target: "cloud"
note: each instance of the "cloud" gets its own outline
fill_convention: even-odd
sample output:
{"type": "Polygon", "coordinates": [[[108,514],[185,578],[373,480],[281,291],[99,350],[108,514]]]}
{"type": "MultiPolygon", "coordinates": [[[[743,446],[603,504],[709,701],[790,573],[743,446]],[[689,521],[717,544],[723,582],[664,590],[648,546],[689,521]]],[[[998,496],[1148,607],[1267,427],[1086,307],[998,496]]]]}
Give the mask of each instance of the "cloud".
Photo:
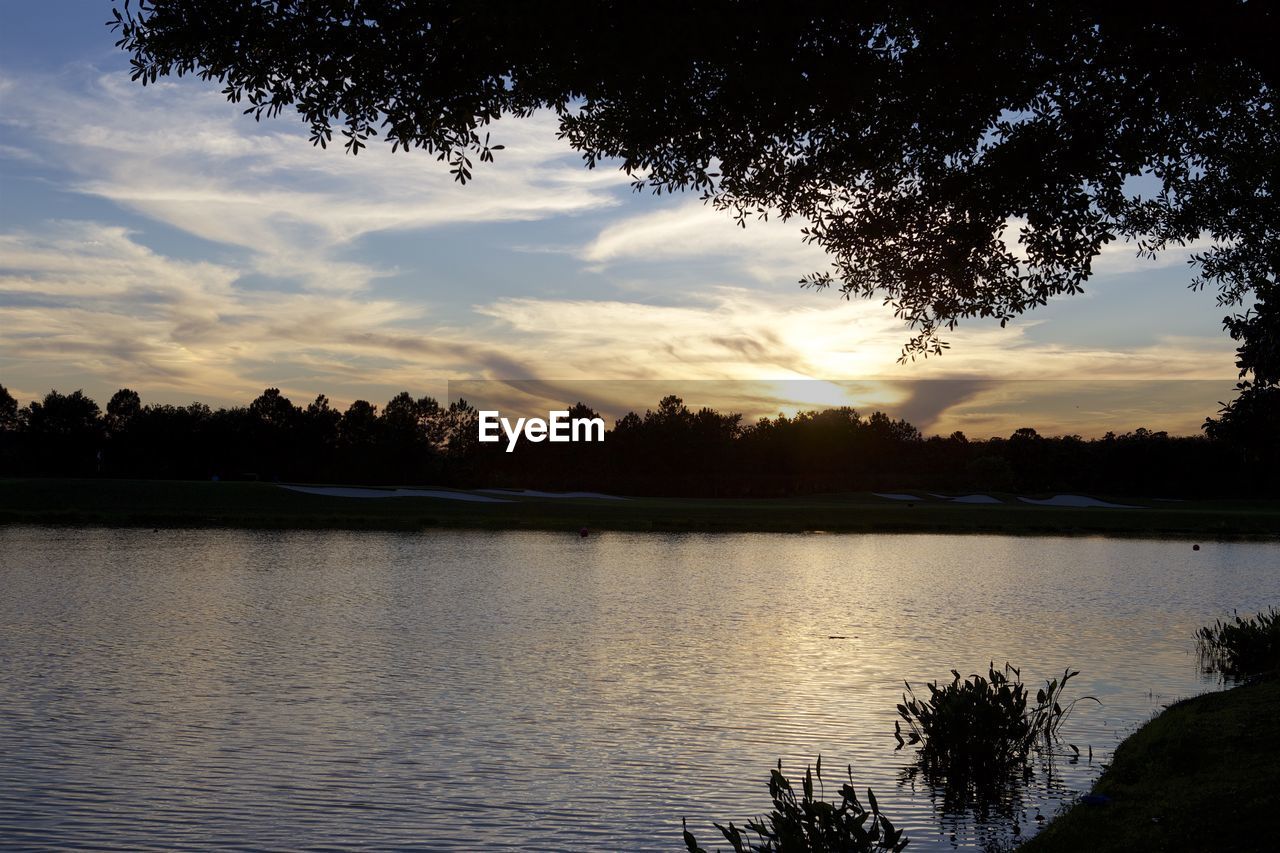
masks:
{"type": "Polygon", "coordinates": [[[801,275],[828,267],[829,262],[821,249],[803,242],[799,224],[794,222],[748,220],[745,228],[737,225],[730,214],[717,210],[694,197],[655,211],[637,214],[610,223],[578,251],[578,258],[601,269],[613,264],[640,261],[650,263],[713,259],[730,261],[733,266],[755,279],[775,283],[780,278],[797,281],[801,275]]]}
{"type": "Polygon", "coordinates": [[[39,157],[59,163],[72,173],[68,181],[74,191],[98,196],[203,239],[248,250],[247,272],[293,279],[309,289],[356,291],[387,271],[374,264],[343,260],[339,252],[369,234],[471,223],[533,220],[599,210],[616,205],[626,180],[607,169],[584,171],[577,157],[555,137],[555,119],[547,114],[496,124],[491,133],[505,145],[497,164],[485,164],[465,188],[455,183],[445,166],[420,152],[393,154],[386,145],[375,145],[353,158],[337,148],[316,150],[305,137],[301,125],[285,120],[256,125],[212,88],[194,81],[166,82],[143,88],[118,75],[97,75],[79,91],[42,77],[3,85],[4,122],[24,144],[5,146],[0,155],[21,159],[39,157]]]}
{"type": "Polygon", "coordinates": [[[934,429],[941,417],[958,406],[974,399],[997,384],[999,380],[958,378],[947,380],[932,380],[914,381],[904,385],[906,392],[905,399],[895,407],[895,415],[908,421],[922,430],[934,429]]]}
{"type": "MultiPolygon", "coordinates": [[[[1018,330],[959,329],[954,354],[906,368],[895,363],[904,330],[882,306],[793,293],[790,297],[731,286],[711,287],[680,305],[652,305],[620,300],[508,298],[475,307],[475,320],[462,327],[433,321],[429,307],[358,293],[283,291],[243,286],[234,266],[172,258],[141,245],[123,228],[87,222],[61,222],[0,237],[0,357],[7,385],[36,389],[59,375],[104,396],[124,384],[167,399],[197,397],[215,402],[245,402],[269,383],[303,399],[323,391],[338,400],[388,396],[403,388],[442,395],[447,379],[662,380],[652,384],[730,382],[720,400],[751,412],[850,403],[895,407],[924,427],[945,422],[947,412],[983,399],[988,408],[997,404],[980,393],[991,378],[1156,378],[1171,375],[1230,378],[1230,342],[1175,338],[1129,352],[1033,343],[1018,330]],[[825,383],[786,384],[811,378],[888,380],[888,391],[849,398],[838,381],[832,394],[811,393],[825,383]],[[937,386],[960,391],[941,395],[928,385],[902,386],[902,380],[933,377],[965,381],[937,386]]],[[[987,423],[971,408],[967,423],[987,423]]]]}
{"type": "Polygon", "coordinates": [[[932,428],[943,435],[957,429],[971,436],[1009,435],[1014,428],[1031,427],[1043,434],[1076,434],[1095,437],[1109,431],[1120,433],[1143,427],[1179,434],[1198,434],[1205,417],[1216,412],[1219,401],[1233,396],[1233,379],[1090,379],[988,381],[980,391],[941,411],[932,428]]]}
{"type": "MultiPolygon", "coordinates": [[[[966,393],[944,394],[896,387],[882,397],[927,426],[963,409],[970,419],[1010,415],[973,378],[1234,376],[1230,342],[1222,338],[1164,338],[1146,347],[1116,348],[1034,342],[1025,335],[1031,321],[1003,330],[968,323],[949,336],[954,348],[946,357],[900,367],[895,360],[908,332],[884,305],[779,286],[827,265],[823,253],[801,242],[798,223],[750,222],[745,230],[696,199],[646,201],[630,195],[624,178],[606,170],[590,171],[557,139],[550,116],[500,124],[493,133],[507,148],[464,189],[430,158],[374,146],[357,157],[312,149],[299,128],[284,121],[255,125],[206,85],[167,82],[144,90],[115,76],[0,80],[0,124],[8,129],[0,157],[53,170],[52,185],[100,198],[226,249],[195,260],[179,241],[151,240],[103,217],[100,204],[79,221],[32,222],[0,236],[0,359],[5,385],[30,391],[59,381],[104,395],[128,383],[149,399],[245,402],[267,385],[278,385],[297,399],[324,392],[338,400],[385,399],[401,389],[442,394],[447,378],[736,382],[735,399],[760,411],[847,401],[840,383],[780,387],[803,379],[958,378],[966,393]],[[581,216],[597,233],[560,257],[600,273],[612,297],[544,298],[532,294],[488,300],[444,317],[424,296],[398,297],[377,286],[383,276],[406,273],[359,244],[367,236],[471,223],[523,222],[581,216]],[[673,276],[672,264],[697,285],[655,304],[655,296],[673,276]]],[[[562,247],[572,239],[567,232],[550,236],[562,247]]],[[[430,282],[433,270],[413,269],[430,282]]]]}
{"type": "Polygon", "coordinates": [[[1100,253],[1094,260],[1092,266],[1092,273],[1094,277],[1121,275],[1187,265],[1192,254],[1205,251],[1213,245],[1211,240],[1193,241],[1185,246],[1175,246],[1159,253],[1153,258],[1140,256],[1137,243],[1118,241],[1109,243],[1103,246],[1100,253]]]}
{"type": "Polygon", "coordinates": [[[357,294],[272,291],[238,286],[239,271],[234,267],[168,258],[141,245],[123,228],[86,222],[58,222],[42,230],[0,235],[0,324],[8,331],[0,340],[0,360],[29,387],[40,385],[31,378],[43,371],[81,377],[80,382],[128,384],[155,391],[198,395],[223,400],[241,400],[255,390],[252,377],[267,373],[295,377],[294,387],[388,385],[435,376],[442,384],[449,371],[488,363],[505,370],[513,363],[504,353],[431,326],[424,307],[357,294]]]}
{"type": "MultiPolygon", "coordinates": [[[[746,228],[737,225],[730,214],[718,210],[693,197],[657,210],[630,215],[609,223],[575,253],[580,259],[601,271],[623,263],[668,263],[716,260],[757,281],[774,284],[780,280],[795,281],[807,273],[828,269],[831,261],[820,248],[803,242],[802,221],[748,220],[746,228]]],[[[1202,252],[1214,245],[1208,240],[1198,240],[1183,246],[1173,246],[1152,258],[1140,257],[1135,243],[1113,242],[1104,246],[1092,265],[1093,279],[1187,265],[1193,253],[1202,252]]],[[[1010,219],[1005,237],[1016,256],[1026,259],[1021,247],[1015,238],[1023,222],[1010,219]]]]}
{"type": "Polygon", "coordinates": [[[907,332],[886,307],[864,300],[848,301],[797,291],[785,294],[724,285],[705,288],[682,305],[651,305],[619,300],[557,300],[510,297],[476,309],[518,334],[554,339],[556,359],[573,374],[638,378],[657,375],[698,378],[855,378],[907,376],[914,378],[986,377],[995,378],[1124,378],[1149,377],[1215,378],[1232,375],[1230,342],[1220,338],[1164,338],[1149,346],[1126,349],[1035,342],[1026,337],[1031,322],[1003,329],[970,324],[959,328],[950,336],[953,346],[946,356],[899,366],[896,361],[907,332]]]}

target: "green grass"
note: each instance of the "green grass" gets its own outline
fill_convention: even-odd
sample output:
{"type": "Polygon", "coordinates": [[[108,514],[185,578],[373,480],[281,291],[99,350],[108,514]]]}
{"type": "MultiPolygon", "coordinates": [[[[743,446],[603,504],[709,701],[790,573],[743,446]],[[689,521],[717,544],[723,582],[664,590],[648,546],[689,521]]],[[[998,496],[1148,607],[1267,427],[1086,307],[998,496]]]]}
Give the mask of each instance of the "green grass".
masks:
{"type": "Polygon", "coordinates": [[[1256,851],[1276,849],[1274,820],[1280,795],[1280,679],[1197,697],[1175,704],[1124,741],[1117,750],[1112,763],[1095,785],[1094,793],[1112,798],[1110,803],[1094,806],[1079,804],[1053,820],[1042,833],[1017,849],[1022,853],[1134,851],[1256,851]]]}
{"type": "Polygon", "coordinates": [[[1067,509],[1018,504],[986,505],[955,504],[922,496],[913,506],[859,493],[762,500],[637,498],[628,501],[545,499],[520,499],[507,504],[479,504],[429,498],[361,499],[307,495],[256,482],[156,481],[95,479],[0,479],[0,523],[21,523],[167,527],[199,526],[413,530],[436,527],[565,530],[586,526],[594,530],[699,531],[961,532],[1023,534],[1053,533],[1152,536],[1225,537],[1280,536],[1280,501],[1161,502],[1111,498],[1144,506],[1140,509],[1067,509]]]}

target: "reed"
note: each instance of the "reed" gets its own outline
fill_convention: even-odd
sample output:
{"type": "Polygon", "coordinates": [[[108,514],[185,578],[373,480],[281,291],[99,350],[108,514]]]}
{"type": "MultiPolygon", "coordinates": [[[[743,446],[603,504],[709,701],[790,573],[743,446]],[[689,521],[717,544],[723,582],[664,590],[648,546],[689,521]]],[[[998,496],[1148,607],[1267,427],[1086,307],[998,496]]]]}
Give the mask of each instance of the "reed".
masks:
{"type": "MultiPolygon", "coordinates": [[[[812,851],[841,851],[845,853],[897,853],[907,847],[908,839],[880,812],[878,803],[871,789],[867,790],[867,807],[863,806],[853,785],[851,767],[847,768],[847,781],[841,785],[839,804],[823,800],[822,762],[820,755],[815,767],[807,767],[799,795],[782,772],[782,762],[771,771],[769,789],[774,808],[768,816],[746,822],[745,831],[731,822],[726,826],[714,824],[736,853],[808,853],[812,851]],[[814,787],[815,779],[819,787],[819,795],[815,798],[814,787]]],[[[684,830],[685,845],[690,853],[706,853],[685,825],[684,830]]]]}
{"type": "MultiPolygon", "coordinates": [[[[1092,695],[1065,700],[1066,684],[1080,672],[1066,669],[1061,678],[1050,679],[1036,692],[1033,705],[1028,688],[1022,683],[1019,670],[1006,663],[1002,670],[996,670],[992,661],[985,677],[976,673],[963,680],[957,670],[952,670],[953,680],[944,686],[928,682],[929,697],[918,697],[909,683],[897,709],[901,719],[894,723],[898,749],[919,744],[921,763],[952,778],[987,778],[999,776],[1014,767],[1024,764],[1033,749],[1050,754],[1060,738],[1061,727],[1080,701],[1099,701],[1092,695]]],[[[1078,756],[1079,751],[1073,744],[1066,745],[1078,756]]]]}
{"type": "Polygon", "coordinates": [[[1200,628],[1197,634],[1197,649],[1203,669],[1207,672],[1217,672],[1227,679],[1236,680],[1280,670],[1280,610],[1273,608],[1244,619],[1237,612],[1230,621],[1216,620],[1213,625],[1200,628]]]}

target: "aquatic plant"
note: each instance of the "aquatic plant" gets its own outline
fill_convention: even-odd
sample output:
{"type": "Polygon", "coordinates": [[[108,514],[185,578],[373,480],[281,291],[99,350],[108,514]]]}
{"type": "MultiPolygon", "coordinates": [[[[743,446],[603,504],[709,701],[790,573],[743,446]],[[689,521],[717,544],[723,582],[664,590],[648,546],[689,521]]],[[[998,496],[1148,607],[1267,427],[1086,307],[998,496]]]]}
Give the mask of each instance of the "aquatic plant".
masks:
{"type": "MultiPolygon", "coordinates": [[[[782,762],[770,772],[769,791],[775,808],[767,817],[747,821],[745,831],[731,822],[726,826],[714,824],[736,853],[816,853],[820,851],[841,851],[845,853],[873,853],[877,851],[902,851],[910,841],[880,811],[872,790],[867,789],[868,807],[863,806],[853,785],[851,766],[847,768],[848,781],[841,785],[839,805],[822,799],[822,763],[820,755],[815,768],[807,766],[799,797],[788,779],[782,773],[782,762]],[[815,778],[821,790],[817,798],[814,794],[815,778]]],[[[684,839],[689,853],[707,853],[685,825],[684,839]]]]}
{"type": "MultiPolygon", "coordinates": [[[[1060,728],[1080,700],[1099,701],[1089,695],[1068,701],[1063,698],[1066,684],[1080,672],[1067,669],[1061,678],[1050,679],[1037,691],[1032,705],[1028,689],[1021,681],[1020,671],[1006,663],[1003,670],[995,670],[993,661],[985,678],[977,673],[963,680],[957,670],[952,670],[953,682],[940,688],[936,681],[926,684],[931,694],[927,699],[918,698],[909,683],[898,710],[901,720],[894,722],[898,748],[919,744],[922,764],[949,776],[967,778],[995,777],[1025,762],[1033,748],[1049,752],[1060,737],[1060,728]]],[[[1068,743],[1068,747],[1078,755],[1080,750],[1068,743]]]]}
{"type": "Polygon", "coordinates": [[[1217,672],[1228,678],[1237,679],[1273,671],[1280,670],[1280,610],[1272,608],[1253,617],[1243,618],[1237,613],[1231,621],[1216,620],[1213,625],[1200,628],[1197,633],[1197,649],[1205,672],[1217,672]]]}

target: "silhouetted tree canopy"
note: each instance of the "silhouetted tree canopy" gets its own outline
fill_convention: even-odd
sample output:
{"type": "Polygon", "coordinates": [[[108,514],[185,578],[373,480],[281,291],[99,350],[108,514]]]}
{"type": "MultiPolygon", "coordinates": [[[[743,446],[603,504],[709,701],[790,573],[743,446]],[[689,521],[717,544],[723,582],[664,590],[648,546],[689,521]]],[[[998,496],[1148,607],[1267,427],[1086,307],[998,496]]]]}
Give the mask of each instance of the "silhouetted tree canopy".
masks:
{"type": "Polygon", "coordinates": [[[4,386],[0,384],[0,431],[7,431],[17,427],[18,406],[17,401],[4,386]]]}
{"type": "Polygon", "coordinates": [[[1210,436],[1227,440],[1242,447],[1257,459],[1280,459],[1280,287],[1274,282],[1263,282],[1258,287],[1258,302],[1251,310],[1226,318],[1226,326],[1232,338],[1240,342],[1237,352],[1237,365],[1241,381],[1237,386],[1238,398],[1223,406],[1217,419],[1207,418],[1204,428],[1210,436]]]}
{"type": "Polygon", "coordinates": [[[53,390],[40,401],[33,401],[25,410],[27,429],[34,434],[48,436],[97,436],[103,430],[99,420],[100,410],[96,402],[79,390],[65,395],[53,390]]]}
{"type": "MultiPolygon", "coordinates": [[[[144,404],[129,388],[115,393],[104,414],[84,393],[51,393],[16,410],[12,428],[0,429],[0,476],[97,476],[198,479],[254,479],[325,483],[449,485],[599,491],[630,495],[755,497],[912,488],[931,490],[1179,496],[1273,496],[1280,473],[1280,456],[1258,443],[1259,437],[1227,419],[1204,436],[1178,437],[1145,429],[1088,440],[1075,436],[1044,436],[1031,427],[1018,429],[1007,438],[969,439],[961,433],[926,437],[912,424],[877,411],[866,416],[849,407],[782,415],[745,425],[740,414],[690,408],[677,396],[663,397],[655,408],[618,417],[603,443],[521,443],[509,454],[504,443],[478,443],[476,409],[461,399],[444,406],[431,398],[399,393],[382,408],[360,399],[339,413],[322,394],[303,409],[271,387],[248,405],[214,410],[207,405],[144,404]]],[[[581,402],[565,407],[573,418],[595,418],[599,414],[581,402]]]]}
{"type": "Polygon", "coordinates": [[[34,401],[19,411],[19,443],[17,457],[26,456],[29,464],[45,473],[63,474],[97,471],[97,456],[105,430],[97,403],[79,390],[67,395],[52,389],[41,401],[34,401]]]}
{"type": "Polygon", "coordinates": [[[140,397],[138,392],[125,388],[117,390],[108,403],[106,409],[106,419],[108,428],[114,430],[122,429],[143,410],[140,397]]]}
{"type": "Polygon", "coordinates": [[[559,117],[561,134],[592,165],[615,158],[641,189],[694,190],[740,218],[771,214],[804,219],[808,239],[828,251],[833,268],[804,278],[812,286],[836,285],[845,295],[880,296],[917,331],[903,356],[941,351],[940,332],[966,317],[1013,318],[1057,295],[1078,293],[1103,245],[1131,239],[1147,254],[1206,237],[1193,286],[1217,286],[1223,305],[1244,305],[1280,271],[1278,54],[1280,11],[1268,3],[1208,0],[1189,9],[1170,4],[1018,2],[940,3],[847,2],[769,3],[740,0],[687,0],[646,4],[437,0],[147,0],[117,7],[115,26],[141,83],[190,72],[223,83],[226,96],[257,118],[295,109],[322,147],[338,132],[353,155],[379,134],[396,149],[421,149],[446,162],[458,181],[471,179],[473,161],[494,158],[487,126],[496,118],[551,108],[559,117]]]}

